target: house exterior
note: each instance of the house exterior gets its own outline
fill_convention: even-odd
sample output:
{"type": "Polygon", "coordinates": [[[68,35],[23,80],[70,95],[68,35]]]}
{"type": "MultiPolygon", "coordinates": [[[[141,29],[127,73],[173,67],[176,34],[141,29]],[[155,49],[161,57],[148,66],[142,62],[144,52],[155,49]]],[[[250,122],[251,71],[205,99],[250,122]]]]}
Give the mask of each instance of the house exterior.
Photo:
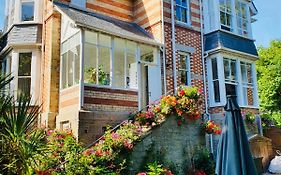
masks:
{"type": "Polygon", "coordinates": [[[252,16],[257,13],[252,1],[192,0],[99,0],[15,0],[7,2],[7,12],[6,27],[4,35],[1,39],[1,51],[0,56],[3,64],[2,70],[16,77],[11,84],[11,91],[17,94],[23,91],[32,95],[35,105],[42,104],[42,113],[40,119],[40,123],[50,128],[66,129],[70,128],[79,139],[87,143],[94,140],[102,134],[107,125],[115,125],[128,118],[129,114],[145,108],[150,103],[159,99],[164,94],[172,93],[181,85],[192,85],[204,90],[205,97],[201,112],[210,114],[210,117],[217,118],[222,115],[222,108],[226,101],[226,95],[236,94],[244,109],[258,112],[258,103],[255,68],[254,62],[258,58],[251,32],[252,16]],[[30,69],[25,70],[26,65],[31,66],[31,74],[26,72],[30,69]],[[28,57],[32,61],[20,63],[28,57]],[[22,78],[28,79],[23,82],[22,78]]]}

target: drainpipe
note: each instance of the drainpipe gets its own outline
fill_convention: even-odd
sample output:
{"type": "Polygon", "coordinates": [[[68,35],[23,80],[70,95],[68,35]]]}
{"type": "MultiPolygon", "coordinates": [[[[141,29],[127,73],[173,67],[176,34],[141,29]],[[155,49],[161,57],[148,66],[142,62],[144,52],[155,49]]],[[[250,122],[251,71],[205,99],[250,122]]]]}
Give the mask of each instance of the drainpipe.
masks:
{"type": "MultiPolygon", "coordinates": [[[[204,35],[203,18],[202,1],[203,0],[199,0],[200,12],[201,31],[201,55],[202,59],[203,73],[203,83],[204,89],[205,105],[205,112],[208,117],[208,120],[211,120],[211,117],[208,111],[208,101],[206,81],[206,74],[205,59],[207,56],[205,58],[204,54],[204,35]]],[[[213,135],[211,135],[209,136],[210,144],[210,152],[213,156],[214,151],[213,144],[213,135]]]]}
{"type": "Polygon", "coordinates": [[[163,72],[164,80],[163,78],[164,84],[164,94],[168,93],[167,92],[167,83],[166,68],[166,55],[165,51],[166,53],[165,39],[165,35],[164,20],[164,9],[163,0],[161,0],[161,8],[162,14],[161,12],[162,28],[162,42],[163,46],[162,51],[163,55],[162,53],[163,57],[163,72]]]}
{"type": "Polygon", "coordinates": [[[175,41],[175,23],[174,8],[174,0],[171,0],[171,15],[172,31],[172,51],[173,65],[173,69],[174,85],[174,94],[176,94],[177,84],[177,78],[176,74],[177,76],[176,70],[177,72],[176,67],[176,56],[175,41]]]}

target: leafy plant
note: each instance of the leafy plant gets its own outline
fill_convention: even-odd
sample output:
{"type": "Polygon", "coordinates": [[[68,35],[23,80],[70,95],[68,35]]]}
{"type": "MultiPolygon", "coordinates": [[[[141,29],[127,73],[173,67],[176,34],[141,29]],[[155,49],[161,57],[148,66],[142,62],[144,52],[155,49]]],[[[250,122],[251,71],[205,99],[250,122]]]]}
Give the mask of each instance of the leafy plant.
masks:
{"type": "Polygon", "coordinates": [[[92,67],[86,68],[85,71],[85,81],[89,83],[96,84],[97,84],[96,79],[97,81],[97,76],[98,76],[98,82],[99,80],[98,84],[103,85],[109,85],[109,81],[110,81],[107,75],[103,69],[103,67],[101,64],[98,69],[99,69],[98,71],[98,75],[97,74],[97,72],[96,68],[92,67]]]}
{"type": "Polygon", "coordinates": [[[269,48],[260,47],[258,50],[260,59],[257,61],[257,65],[259,93],[261,112],[267,117],[271,119],[275,120],[276,124],[281,126],[281,63],[280,59],[281,55],[281,40],[276,40],[271,42],[269,48]]]}
{"type": "MultiPolygon", "coordinates": [[[[44,131],[36,128],[35,126],[37,118],[39,114],[40,107],[31,107],[31,99],[29,96],[21,95],[19,96],[17,101],[14,101],[13,97],[7,94],[0,97],[0,148],[0,152],[1,156],[0,159],[0,173],[5,174],[30,174],[31,170],[34,165],[34,157],[36,154],[44,152],[44,131]]],[[[8,76],[0,76],[0,87],[2,92],[9,83],[13,79],[8,76]]]]}
{"type": "Polygon", "coordinates": [[[194,163],[194,167],[197,172],[201,172],[203,175],[202,171],[203,172],[208,175],[215,175],[215,162],[211,159],[209,151],[205,148],[197,148],[195,151],[193,158],[194,163]]]}

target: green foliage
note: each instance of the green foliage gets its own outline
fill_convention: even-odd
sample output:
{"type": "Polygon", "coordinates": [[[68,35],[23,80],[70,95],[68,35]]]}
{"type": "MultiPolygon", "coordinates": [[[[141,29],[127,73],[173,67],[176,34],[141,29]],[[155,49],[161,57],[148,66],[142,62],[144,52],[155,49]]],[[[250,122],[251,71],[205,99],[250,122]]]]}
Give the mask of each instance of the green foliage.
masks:
{"type": "Polygon", "coordinates": [[[261,47],[258,49],[260,58],[257,62],[258,81],[259,89],[260,104],[262,112],[266,113],[266,116],[272,119],[276,120],[277,124],[281,126],[281,41],[275,40],[277,41],[272,41],[269,48],[265,48],[261,47]]]}
{"type": "Polygon", "coordinates": [[[209,151],[205,148],[197,148],[195,151],[194,158],[193,156],[194,162],[195,171],[196,170],[200,170],[204,171],[207,175],[215,175],[215,162],[211,159],[209,151]]]}
{"type": "MultiPolygon", "coordinates": [[[[19,96],[17,101],[14,101],[13,97],[8,95],[1,95],[0,98],[0,151],[0,174],[30,174],[34,163],[34,158],[36,154],[41,154],[44,150],[44,131],[35,128],[36,119],[38,118],[40,107],[31,107],[31,98],[23,95],[19,96]]],[[[0,76],[0,87],[2,92],[5,88],[7,84],[8,85],[12,79],[8,76],[0,76]]]]}
{"type": "Polygon", "coordinates": [[[103,69],[103,67],[101,64],[99,67],[98,74],[97,76],[97,71],[96,68],[92,67],[86,68],[85,71],[85,81],[87,81],[89,83],[97,84],[96,79],[97,81],[97,77],[98,75],[99,76],[98,80],[100,85],[109,85],[109,81],[107,76],[103,69]]]}

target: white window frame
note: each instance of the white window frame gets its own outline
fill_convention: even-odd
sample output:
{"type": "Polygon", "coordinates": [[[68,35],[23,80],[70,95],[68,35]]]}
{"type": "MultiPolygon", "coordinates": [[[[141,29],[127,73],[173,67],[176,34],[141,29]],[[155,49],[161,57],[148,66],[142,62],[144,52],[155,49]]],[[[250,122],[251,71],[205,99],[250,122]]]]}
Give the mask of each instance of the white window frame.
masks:
{"type": "Polygon", "coordinates": [[[236,91],[238,102],[238,103],[241,107],[252,108],[259,108],[258,98],[257,85],[257,80],[256,73],[255,62],[251,61],[241,58],[222,54],[218,53],[207,59],[207,71],[208,87],[210,103],[210,107],[214,107],[223,106],[226,104],[226,92],[225,85],[227,82],[225,81],[224,68],[223,59],[226,58],[233,60],[236,60],[236,65],[237,87],[236,91]],[[254,103],[253,105],[249,105],[244,103],[243,86],[243,84],[241,74],[241,62],[245,62],[246,63],[251,64],[251,68],[253,89],[253,99],[254,103]],[[214,90],[212,76],[212,65],[211,60],[213,59],[217,59],[218,79],[219,77],[220,102],[215,102],[214,90]]]}
{"type": "Polygon", "coordinates": [[[181,5],[183,4],[178,4],[176,1],[176,7],[175,11],[176,19],[177,22],[177,23],[182,24],[189,26],[191,25],[190,9],[190,0],[185,0],[187,1],[187,5],[185,6],[181,5]],[[186,10],[186,16],[187,22],[182,21],[182,12],[181,10],[181,15],[180,19],[177,19],[178,18],[177,15],[177,10],[176,12],[177,8],[179,7],[182,11],[182,9],[186,10]]]}
{"type": "Polygon", "coordinates": [[[235,8],[239,11],[236,15],[237,26],[237,30],[238,34],[246,37],[248,36],[250,32],[249,31],[250,29],[249,28],[250,22],[247,20],[249,20],[248,16],[249,12],[249,6],[247,6],[247,3],[242,1],[236,1],[236,3],[235,8]],[[241,11],[242,13],[242,6],[240,5],[244,5],[245,7],[246,12],[244,13],[246,13],[246,17],[244,19],[243,16],[238,16],[240,11],[241,15],[242,15],[241,11]],[[246,23],[246,27],[244,30],[243,25],[245,23],[246,23]],[[241,23],[241,27],[239,27],[239,22],[241,23]],[[241,30],[241,34],[240,32],[241,30]]]}
{"type": "MultiPolygon", "coordinates": [[[[191,86],[191,74],[190,59],[190,54],[189,54],[185,52],[180,52],[178,53],[180,58],[180,56],[182,56],[186,57],[185,58],[186,69],[181,69],[181,65],[180,63],[181,63],[179,59],[179,66],[177,73],[181,72],[179,71],[184,71],[186,72],[187,84],[184,85],[189,86],[191,86]]],[[[181,75],[176,76],[178,77],[181,75]]]]}
{"type": "Polygon", "coordinates": [[[35,0],[21,0],[20,5],[20,11],[19,9],[20,13],[20,16],[19,14],[20,18],[21,19],[19,19],[21,23],[25,23],[34,22],[35,20],[36,3],[35,0]],[[22,18],[23,12],[22,11],[22,7],[23,3],[29,3],[32,2],[33,4],[33,20],[27,21],[23,21],[22,18]]]}
{"type": "MultiPolygon", "coordinates": [[[[218,29],[229,33],[230,33],[238,35],[242,37],[248,38],[252,39],[251,19],[250,10],[250,2],[248,2],[245,0],[230,0],[231,2],[231,26],[226,26],[222,24],[220,19],[221,11],[220,4],[220,0],[218,0],[214,3],[216,8],[210,9],[216,11],[214,12],[215,24],[210,23],[211,27],[213,25],[215,25],[215,28],[211,31],[218,30],[218,29]],[[244,20],[247,20],[247,35],[243,34],[244,33],[243,31],[241,35],[239,32],[238,25],[238,19],[239,21],[238,15],[236,11],[236,8],[238,3],[241,3],[246,5],[246,19],[244,20]],[[230,31],[228,30],[223,29],[222,26],[229,27],[230,27],[230,31]]],[[[212,4],[208,3],[209,6],[212,4]]],[[[225,0],[224,0],[225,2],[227,1],[225,0]]],[[[226,13],[226,12],[227,11],[223,12],[226,13]]],[[[209,13],[211,13],[210,11],[209,13]]],[[[211,21],[210,19],[209,21],[211,21]]]]}
{"type": "MultiPolygon", "coordinates": [[[[231,4],[230,9],[227,8],[227,1],[229,0],[222,0],[224,1],[224,5],[223,6],[225,7],[222,11],[220,1],[219,2],[219,14],[220,20],[219,18],[220,24],[220,26],[222,30],[226,30],[221,27],[229,28],[229,31],[232,32],[233,30],[233,9],[231,4]],[[220,13],[224,13],[224,16],[226,20],[227,20],[226,16],[229,15],[230,17],[230,25],[224,24],[221,22],[221,16],[222,14],[220,13]],[[227,11],[230,10],[230,12],[227,11]]],[[[230,4],[231,2],[231,0],[230,0],[230,4]]],[[[227,29],[226,31],[228,31],[227,29]]]]}
{"type": "MultiPolygon", "coordinates": [[[[68,57],[68,51],[74,49],[78,44],[80,48],[80,52],[77,54],[80,54],[79,61],[80,63],[81,61],[81,47],[80,38],[79,39],[79,42],[75,43],[77,45],[73,46],[73,43],[72,44],[73,47],[71,47],[68,45],[64,46],[67,48],[65,49],[62,47],[64,43],[68,42],[75,37],[79,37],[80,37],[80,33],[80,31],[79,31],[63,41],[61,44],[60,62],[60,89],[62,90],[70,88],[76,86],[80,84],[80,82],[77,82],[76,84],[75,79],[76,72],[77,70],[75,68],[75,62],[76,61],[72,60],[73,73],[72,82],[73,80],[73,85],[68,87],[63,88],[63,58],[63,54],[67,54],[67,59],[68,57]]],[[[79,71],[79,80],[77,81],[80,81],[80,76],[81,66],[79,65],[80,66],[79,71]]],[[[66,82],[68,82],[68,75],[66,75],[66,82]]],[[[66,64],[66,69],[68,69],[68,64],[66,64]]],[[[67,62],[69,61],[68,59],[67,62]]]]}
{"type": "Polygon", "coordinates": [[[30,88],[29,95],[31,95],[31,91],[32,87],[31,88],[32,78],[32,61],[33,53],[31,52],[19,52],[18,60],[18,64],[17,66],[19,70],[20,56],[20,54],[31,54],[30,61],[31,62],[30,69],[30,75],[26,76],[19,75],[19,71],[18,69],[17,77],[16,82],[17,80],[17,92],[18,90],[19,84],[19,80],[22,79],[30,79],[30,86],[29,84],[30,88]]]}
{"type": "MultiPolygon", "coordinates": [[[[108,88],[112,89],[131,90],[138,90],[136,89],[127,87],[126,82],[128,81],[125,81],[125,83],[124,87],[119,87],[113,86],[114,78],[114,74],[113,76],[114,70],[114,39],[119,37],[109,35],[99,32],[94,32],[97,33],[98,41],[97,39],[97,44],[91,43],[85,41],[83,44],[88,44],[97,47],[106,47],[99,44],[99,36],[100,34],[105,35],[111,37],[111,46],[106,48],[110,48],[110,85],[104,85],[88,83],[85,83],[85,85],[90,86],[108,88]]],[[[151,46],[153,49],[153,62],[149,62],[141,60],[140,59],[140,43],[133,41],[134,42],[137,44],[135,56],[136,54],[136,63],[140,63],[146,65],[155,66],[159,66],[156,62],[158,58],[157,55],[157,49],[155,46],[151,46]]],[[[125,58],[126,56],[125,64],[127,64],[127,49],[125,49],[124,52],[126,54],[125,58]]],[[[98,66],[99,55],[99,51],[97,51],[97,62],[96,66],[98,66]]],[[[124,78],[126,79],[127,75],[127,70],[126,70],[125,70],[125,74],[124,78]]],[[[125,40],[127,46],[128,39],[120,38],[125,40]]],[[[98,73],[96,82],[98,82],[98,73]]],[[[140,71],[139,68],[137,69],[138,73],[140,71]]],[[[88,32],[92,32],[94,31],[90,31],[88,32]]],[[[147,45],[149,44],[145,44],[143,45],[147,45]]],[[[125,69],[126,69],[126,67],[125,65],[125,69]]],[[[83,72],[85,71],[83,70],[82,70],[83,72]]]]}

